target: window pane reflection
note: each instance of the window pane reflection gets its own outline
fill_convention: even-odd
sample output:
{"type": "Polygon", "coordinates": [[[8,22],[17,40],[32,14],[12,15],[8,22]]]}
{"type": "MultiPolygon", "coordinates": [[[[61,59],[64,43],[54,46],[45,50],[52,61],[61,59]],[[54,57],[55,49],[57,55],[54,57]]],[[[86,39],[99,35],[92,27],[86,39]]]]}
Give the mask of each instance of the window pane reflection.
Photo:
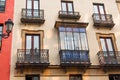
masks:
{"type": "Polygon", "coordinates": [[[63,28],[59,27],[59,31],[60,39],[61,49],[76,50],[88,50],[88,46],[87,41],[86,32],[85,28],[69,28],[61,27],[63,28]]]}

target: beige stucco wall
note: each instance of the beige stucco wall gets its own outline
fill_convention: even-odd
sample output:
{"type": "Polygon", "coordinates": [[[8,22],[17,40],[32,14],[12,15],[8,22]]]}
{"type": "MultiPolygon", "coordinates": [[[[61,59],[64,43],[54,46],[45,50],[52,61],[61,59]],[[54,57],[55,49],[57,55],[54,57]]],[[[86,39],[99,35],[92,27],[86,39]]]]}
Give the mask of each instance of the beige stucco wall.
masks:
{"type": "MultiPolygon", "coordinates": [[[[97,55],[96,55],[99,50],[99,47],[98,42],[96,37],[96,33],[103,33],[107,34],[110,33],[114,33],[115,35],[118,51],[120,51],[120,41],[119,43],[120,37],[120,15],[115,0],[76,0],[70,0],[73,1],[74,6],[74,10],[80,12],[81,18],[77,21],[80,22],[85,22],[89,23],[89,24],[86,29],[87,31],[87,36],[89,48],[90,62],[91,60],[92,65],[97,65],[99,64],[98,60],[97,55]],[[109,29],[98,29],[93,27],[93,22],[92,18],[93,10],[93,3],[104,3],[106,12],[108,14],[112,14],[113,20],[115,24],[115,25],[111,30],[109,29]]],[[[24,73],[20,78],[19,76],[15,76],[15,66],[17,55],[17,49],[22,49],[22,37],[21,35],[22,29],[31,30],[44,30],[44,37],[43,39],[44,49],[49,49],[49,57],[50,65],[59,65],[60,61],[59,61],[58,36],[57,31],[54,27],[55,23],[55,21],[60,21],[62,20],[58,19],[58,11],[61,10],[61,0],[40,0],[40,8],[43,9],[44,9],[45,17],[45,23],[41,25],[25,24],[21,23],[20,19],[21,17],[21,11],[23,7],[24,9],[26,5],[26,1],[24,0],[15,0],[14,15],[14,23],[15,23],[13,31],[12,51],[11,60],[11,69],[10,74],[11,72],[10,79],[11,80],[25,80],[24,75],[24,73]]],[[[99,71],[89,69],[89,70],[84,73],[77,72],[77,70],[73,70],[72,72],[76,71],[74,72],[77,74],[82,74],[83,76],[83,80],[108,80],[108,74],[111,74],[109,73],[104,73],[103,71],[99,73],[100,69],[99,71]],[[93,74],[95,75],[92,75],[93,74]],[[95,76],[96,75],[98,76],[95,76]]],[[[67,80],[69,79],[68,75],[73,73],[67,73],[62,70],[62,71],[57,69],[55,74],[58,73],[57,77],[56,75],[50,76],[53,73],[47,73],[50,72],[56,71],[52,69],[49,69],[39,74],[44,76],[41,76],[41,80],[67,80]],[[44,75],[48,74],[49,75],[45,76],[44,75]],[[59,76],[62,74],[64,76],[59,76]]],[[[34,73],[36,73],[35,71],[34,73]]],[[[25,74],[27,74],[26,72],[25,74]]],[[[31,72],[30,74],[32,74],[31,72]]],[[[118,72],[119,74],[119,71],[118,72]]]]}

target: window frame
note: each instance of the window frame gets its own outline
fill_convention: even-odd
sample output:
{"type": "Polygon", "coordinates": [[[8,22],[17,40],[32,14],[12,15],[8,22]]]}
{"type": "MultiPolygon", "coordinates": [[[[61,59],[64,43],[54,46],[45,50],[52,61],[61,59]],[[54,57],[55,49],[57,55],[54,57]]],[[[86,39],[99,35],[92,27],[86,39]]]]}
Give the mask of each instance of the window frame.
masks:
{"type": "MultiPolygon", "coordinates": [[[[33,0],[31,0],[31,4],[30,7],[31,5],[31,10],[29,11],[28,4],[28,0],[26,0],[26,15],[28,15],[27,13],[29,13],[30,14],[29,12],[32,11],[31,12],[31,16],[35,16],[34,11],[35,13],[34,6],[35,1],[33,0]]],[[[37,8],[38,12],[38,15],[40,15],[40,11],[39,13],[40,7],[40,0],[38,0],[38,10],[37,8]]],[[[30,16],[30,15],[29,15],[29,16],[30,16]]]]}
{"type": "MultiPolygon", "coordinates": [[[[60,42],[59,31],[59,27],[62,26],[66,27],[70,27],[83,28],[87,28],[88,24],[89,23],[79,22],[69,22],[65,21],[67,22],[60,21],[56,21],[54,26],[57,30],[58,36],[58,44],[59,48],[57,49],[61,50],[60,47],[61,49],[60,42]]],[[[89,50],[89,46],[88,41],[87,32],[86,30],[86,35],[88,47],[88,52],[89,50]]]]}
{"type": "MultiPolygon", "coordinates": [[[[2,2],[4,2],[4,5],[1,7],[1,4],[0,7],[4,10],[2,11],[0,8],[0,12],[4,12],[5,12],[6,4],[6,0],[2,2]]],[[[1,2],[3,1],[0,0],[0,1],[1,2]]]]}
{"type": "MultiPolygon", "coordinates": [[[[34,0],[31,0],[32,4],[31,6],[33,10],[34,8],[34,0]]],[[[38,0],[38,9],[40,9],[40,0],[38,0]]],[[[29,9],[27,8],[28,2],[27,4],[28,0],[26,0],[26,9],[29,9]]]]}
{"type": "MultiPolygon", "coordinates": [[[[99,15],[101,14],[99,6],[103,6],[104,14],[106,14],[106,12],[105,7],[103,3],[93,3],[93,10],[95,5],[97,6],[97,8],[99,15]]],[[[94,13],[95,13],[95,12],[94,11],[94,13]]]]}
{"type": "MultiPolygon", "coordinates": [[[[110,74],[109,76],[109,80],[111,80],[110,77],[114,77],[114,78],[117,76],[119,76],[120,79],[120,74],[110,74]]],[[[115,79],[115,80],[116,80],[117,79],[115,79]]]]}
{"type": "Polygon", "coordinates": [[[35,46],[34,41],[34,36],[38,36],[39,40],[38,42],[39,42],[38,46],[39,44],[38,48],[39,47],[38,49],[42,49],[40,47],[40,34],[25,34],[25,50],[27,46],[27,41],[26,43],[27,39],[27,36],[31,36],[31,49],[34,49],[34,44],[35,46]]]}
{"type": "Polygon", "coordinates": [[[98,13],[95,13],[95,10],[94,13],[99,15],[97,16],[101,19],[99,20],[104,20],[104,18],[106,22],[107,19],[105,7],[103,3],[93,3],[93,10],[94,10],[94,6],[97,6],[98,13]],[[101,11],[100,6],[104,7],[102,8],[104,13],[105,14],[101,13],[100,9],[101,11]]]}
{"type": "MultiPolygon", "coordinates": [[[[29,77],[33,78],[34,77],[38,77],[38,80],[40,80],[40,75],[39,74],[36,74],[32,75],[25,75],[25,76],[25,80],[28,80],[26,78],[29,77]]],[[[32,78],[32,80],[33,80],[33,79],[32,78]]]]}
{"type": "MultiPolygon", "coordinates": [[[[74,77],[74,78],[78,77],[82,78],[80,79],[83,80],[82,75],[80,74],[70,74],[69,76],[69,80],[71,80],[70,77],[74,77]]],[[[76,80],[76,79],[75,78],[75,80],[76,80]]]]}
{"type": "Polygon", "coordinates": [[[96,33],[96,36],[97,38],[100,51],[102,51],[102,47],[100,39],[101,37],[106,38],[111,38],[113,45],[114,51],[115,51],[119,50],[117,48],[115,36],[113,33],[107,34],[96,33]]]}
{"type": "MultiPolygon", "coordinates": [[[[70,46],[74,46],[73,49],[69,49],[68,47],[66,49],[66,44],[68,46],[68,42],[66,43],[65,43],[63,51],[64,50],[87,50],[88,52],[89,48],[88,45],[88,41],[86,31],[86,29],[84,28],[85,32],[80,32],[81,31],[78,32],[79,36],[78,36],[80,40],[78,40],[77,43],[79,41],[80,45],[79,44],[79,49],[76,49],[75,47],[75,43],[74,39],[75,39],[74,35],[76,34],[73,34],[77,32],[73,31],[74,30],[72,29],[78,28],[78,27],[68,27],[64,26],[66,27],[62,26],[63,29],[64,27],[65,31],[60,31],[59,28],[61,28],[60,26],[58,29],[59,37],[60,51],[62,49],[61,45],[62,43],[61,44],[61,39],[60,35],[61,37],[60,32],[64,32],[66,36],[63,38],[70,38],[68,37],[67,37],[67,33],[71,34],[73,36],[69,37],[73,39],[72,42],[73,40],[73,45],[70,46]],[[86,34],[85,35],[85,38],[83,38],[87,40],[85,42],[86,44],[85,43],[83,47],[81,36],[82,33],[86,34]],[[70,28],[72,31],[66,31],[66,28],[70,28]],[[84,48],[84,46],[85,46],[85,47],[84,48]]],[[[84,27],[80,27],[79,28],[79,30],[83,28],[84,27]]]]}
{"type": "Polygon", "coordinates": [[[61,9],[63,12],[63,8],[62,3],[65,3],[66,5],[66,9],[67,15],[70,11],[68,10],[69,8],[68,4],[72,4],[72,9],[71,13],[74,13],[74,8],[73,1],[61,1],[61,9]]]}
{"type": "Polygon", "coordinates": [[[40,45],[40,47],[39,45],[40,49],[44,49],[43,41],[44,35],[44,30],[29,30],[23,29],[22,32],[21,36],[22,38],[22,49],[25,49],[26,46],[25,43],[26,45],[25,41],[26,43],[25,38],[26,34],[31,34],[29,35],[35,34],[33,35],[37,34],[35,35],[40,35],[40,43],[39,41],[40,45]]]}

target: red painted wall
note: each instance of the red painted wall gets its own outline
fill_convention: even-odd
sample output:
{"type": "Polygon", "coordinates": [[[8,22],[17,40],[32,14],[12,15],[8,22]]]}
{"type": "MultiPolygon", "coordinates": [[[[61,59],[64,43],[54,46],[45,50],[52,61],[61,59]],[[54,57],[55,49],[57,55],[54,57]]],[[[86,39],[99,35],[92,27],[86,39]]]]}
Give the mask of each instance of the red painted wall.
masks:
{"type": "MultiPolygon", "coordinates": [[[[10,34],[9,38],[5,39],[2,39],[2,48],[0,52],[0,80],[10,80],[10,64],[11,52],[12,38],[12,34],[10,34]]],[[[0,24],[6,23],[4,22],[10,18],[11,20],[12,18],[12,22],[13,20],[14,6],[14,0],[6,0],[6,3],[5,12],[0,12],[0,24]]],[[[5,33],[5,26],[4,24],[3,33],[5,33]]]]}

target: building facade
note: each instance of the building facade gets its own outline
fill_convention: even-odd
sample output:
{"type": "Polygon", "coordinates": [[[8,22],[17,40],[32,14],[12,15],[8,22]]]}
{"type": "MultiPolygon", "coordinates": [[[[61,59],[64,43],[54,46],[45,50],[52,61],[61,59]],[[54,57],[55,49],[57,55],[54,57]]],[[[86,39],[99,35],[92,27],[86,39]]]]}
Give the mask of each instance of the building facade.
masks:
{"type": "Polygon", "coordinates": [[[13,80],[62,80],[97,80],[120,80],[120,52],[119,54],[120,49],[120,45],[119,41],[120,37],[120,25],[119,21],[120,19],[120,15],[118,7],[115,0],[109,0],[111,1],[105,0],[16,0],[14,10],[14,19],[15,27],[13,31],[13,42],[12,49],[10,79],[13,80]]]}
{"type": "MultiPolygon", "coordinates": [[[[11,53],[12,39],[12,34],[10,34],[9,38],[5,39],[3,37],[3,40],[1,35],[0,38],[0,80],[10,80],[10,67],[11,57],[11,53]]],[[[0,0],[0,35],[4,33],[6,33],[5,22],[6,21],[9,19],[13,20],[14,6],[14,0],[0,0]]]]}

